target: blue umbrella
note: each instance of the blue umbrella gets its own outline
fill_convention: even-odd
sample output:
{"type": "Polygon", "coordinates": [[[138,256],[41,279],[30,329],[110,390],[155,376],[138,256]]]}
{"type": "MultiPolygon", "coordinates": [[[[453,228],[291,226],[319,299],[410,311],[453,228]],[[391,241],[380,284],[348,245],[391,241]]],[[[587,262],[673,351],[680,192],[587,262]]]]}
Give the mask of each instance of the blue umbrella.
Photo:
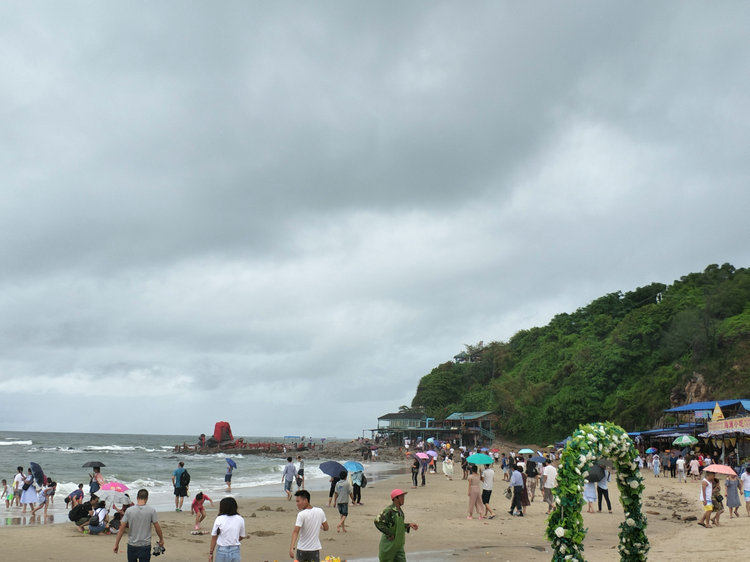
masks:
{"type": "Polygon", "coordinates": [[[345,469],[349,472],[363,472],[364,468],[362,464],[358,462],[354,461],[346,461],[343,465],[345,469]]]}
{"type": "Polygon", "coordinates": [[[529,460],[536,463],[542,463],[546,460],[545,457],[538,455],[531,457],[529,460]]]}
{"type": "Polygon", "coordinates": [[[534,452],[534,451],[528,448],[524,448],[517,452],[520,454],[533,454],[534,452]]]}
{"type": "Polygon", "coordinates": [[[485,452],[489,451],[490,450],[486,447],[484,447],[480,449],[480,451],[485,452]]]}
{"type": "Polygon", "coordinates": [[[226,458],[226,461],[228,464],[232,469],[236,469],[237,468],[237,464],[236,463],[233,459],[229,458],[226,458]]]}
{"type": "Polygon", "coordinates": [[[467,462],[472,464],[481,465],[490,465],[494,463],[494,459],[488,455],[483,454],[479,453],[475,453],[467,457],[467,462]]]}
{"type": "Polygon", "coordinates": [[[339,478],[341,472],[345,472],[346,470],[344,466],[339,463],[335,461],[326,461],[319,465],[320,470],[326,474],[332,477],[339,478]]]}

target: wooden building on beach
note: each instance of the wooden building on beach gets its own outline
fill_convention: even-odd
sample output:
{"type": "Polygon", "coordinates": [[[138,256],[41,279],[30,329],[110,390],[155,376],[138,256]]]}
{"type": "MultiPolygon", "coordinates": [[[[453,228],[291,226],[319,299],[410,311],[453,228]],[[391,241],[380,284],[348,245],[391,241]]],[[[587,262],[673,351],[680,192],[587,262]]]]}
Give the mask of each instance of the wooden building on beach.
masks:
{"type": "Polygon", "coordinates": [[[441,441],[449,441],[459,445],[474,446],[492,443],[495,437],[494,430],[498,421],[498,416],[491,411],[471,412],[454,412],[442,421],[417,412],[405,411],[406,412],[388,413],[378,418],[378,427],[370,430],[373,436],[378,435],[392,445],[402,445],[405,438],[414,443],[420,440],[425,440],[431,437],[441,441]]]}

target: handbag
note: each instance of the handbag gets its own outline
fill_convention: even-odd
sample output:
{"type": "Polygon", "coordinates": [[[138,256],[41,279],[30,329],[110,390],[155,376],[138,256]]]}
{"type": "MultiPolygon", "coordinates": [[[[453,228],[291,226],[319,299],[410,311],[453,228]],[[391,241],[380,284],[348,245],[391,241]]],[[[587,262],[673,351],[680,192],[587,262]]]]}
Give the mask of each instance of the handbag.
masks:
{"type": "Polygon", "coordinates": [[[511,486],[508,486],[506,489],[504,494],[507,499],[511,499],[513,494],[511,486]]]}

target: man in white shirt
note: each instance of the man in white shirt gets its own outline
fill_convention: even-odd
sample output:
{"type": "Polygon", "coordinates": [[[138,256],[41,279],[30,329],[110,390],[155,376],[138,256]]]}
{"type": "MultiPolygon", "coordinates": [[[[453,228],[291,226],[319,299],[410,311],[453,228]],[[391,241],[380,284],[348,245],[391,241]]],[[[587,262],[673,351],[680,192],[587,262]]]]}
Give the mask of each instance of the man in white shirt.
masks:
{"type": "Polygon", "coordinates": [[[681,453],[676,462],[676,468],[678,479],[678,483],[683,481],[687,484],[685,465],[685,461],[681,453]]]}
{"type": "Polygon", "coordinates": [[[20,506],[20,500],[22,492],[22,489],[24,482],[23,466],[19,466],[17,469],[17,473],[14,478],[13,486],[15,506],[20,506]]]}
{"type": "Polygon", "coordinates": [[[542,474],[543,501],[548,504],[547,515],[551,512],[552,508],[555,504],[555,499],[551,491],[557,486],[556,478],[557,476],[557,470],[548,459],[544,464],[544,468],[542,474]]]}
{"type": "Polygon", "coordinates": [[[292,535],[289,553],[290,557],[299,562],[320,562],[320,551],[322,547],[319,537],[320,530],[328,531],[329,527],[323,509],[310,505],[310,493],[306,490],[300,490],[295,493],[295,499],[298,510],[295,526],[292,535]]]}
{"type": "Polygon", "coordinates": [[[750,464],[745,465],[745,470],[742,474],[740,478],[747,512],[750,517],[750,464]]]}
{"type": "Polygon", "coordinates": [[[491,467],[491,465],[487,465],[481,476],[482,484],[482,502],[485,507],[485,517],[491,519],[495,517],[495,513],[491,509],[489,504],[493,489],[494,471],[491,467]]]}

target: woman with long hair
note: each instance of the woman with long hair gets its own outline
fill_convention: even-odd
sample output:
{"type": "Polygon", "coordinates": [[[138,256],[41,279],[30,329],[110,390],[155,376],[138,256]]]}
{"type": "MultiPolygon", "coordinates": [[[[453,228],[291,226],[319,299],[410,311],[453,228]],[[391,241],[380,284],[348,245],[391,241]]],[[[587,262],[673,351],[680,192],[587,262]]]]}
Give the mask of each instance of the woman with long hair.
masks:
{"type": "Polygon", "coordinates": [[[476,510],[480,520],[483,519],[483,507],[481,495],[481,480],[479,476],[477,466],[472,464],[470,470],[470,475],[468,478],[468,490],[467,494],[469,498],[468,513],[467,519],[473,519],[473,511],[476,510]]]}
{"type": "Polygon", "coordinates": [[[214,523],[211,533],[211,540],[209,552],[209,559],[218,562],[235,562],[240,561],[240,541],[246,538],[244,518],[238,514],[238,508],[236,500],[230,496],[221,500],[219,506],[219,514],[214,523]],[[214,550],[217,554],[214,560],[214,550]]]}

